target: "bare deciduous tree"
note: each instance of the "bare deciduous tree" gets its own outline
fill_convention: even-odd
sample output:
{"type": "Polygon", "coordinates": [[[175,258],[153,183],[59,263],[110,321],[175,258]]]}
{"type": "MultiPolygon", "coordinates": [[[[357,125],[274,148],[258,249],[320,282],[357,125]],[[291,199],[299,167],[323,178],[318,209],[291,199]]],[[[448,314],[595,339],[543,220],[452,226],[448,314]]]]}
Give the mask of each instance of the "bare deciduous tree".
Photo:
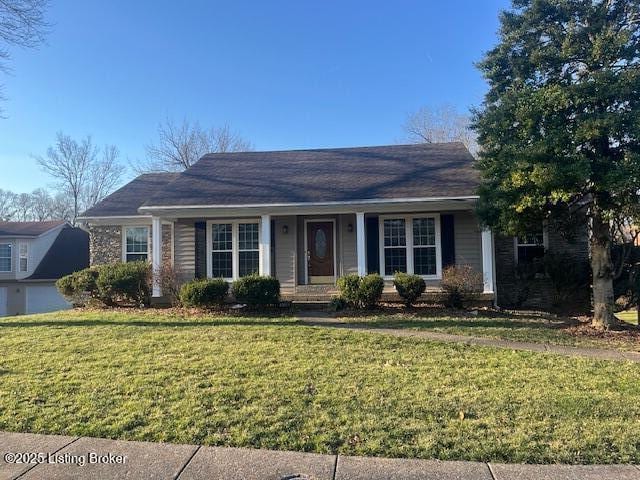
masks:
{"type": "Polygon", "coordinates": [[[14,216],[15,212],[15,193],[6,190],[0,189],[0,221],[7,221],[11,220],[14,216]]]}
{"type": "Polygon", "coordinates": [[[470,119],[467,115],[461,114],[451,105],[443,105],[435,108],[427,107],[423,107],[408,116],[404,128],[410,142],[417,143],[462,142],[475,157],[478,147],[475,133],[470,128],[470,119]]]}
{"type": "Polygon", "coordinates": [[[43,188],[39,188],[30,193],[22,193],[18,194],[10,191],[0,189],[0,221],[36,221],[59,220],[71,220],[73,211],[69,196],[63,192],[59,192],[54,195],[43,188]]]}
{"type": "Polygon", "coordinates": [[[152,172],[171,172],[182,171],[188,168],[204,155],[208,153],[219,153],[241,151],[248,151],[253,149],[251,143],[235,132],[227,125],[218,128],[204,129],[197,123],[191,124],[185,120],[179,125],[167,118],[158,128],[158,142],[147,147],[148,158],[133,165],[134,170],[139,173],[152,172]]]}
{"type": "Polygon", "coordinates": [[[44,19],[44,15],[48,2],[47,0],[0,0],[0,70],[6,71],[8,69],[6,62],[10,56],[7,47],[16,46],[28,48],[32,48],[37,46],[43,42],[48,26],[44,19]]]}
{"type": "Polygon", "coordinates": [[[55,146],[48,149],[46,157],[36,156],[36,160],[44,170],[57,180],[59,188],[68,194],[72,201],[73,207],[73,212],[71,220],[74,224],[80,212],[89,208],[96,204],[117,185],[121,178],[125,168],[117,162],[118,152],[115,146],[108,146],[103,149],[101,158],[99,148],[94,146],[90,135],[78,142],[69,136],[59,132],[55,146]]]}

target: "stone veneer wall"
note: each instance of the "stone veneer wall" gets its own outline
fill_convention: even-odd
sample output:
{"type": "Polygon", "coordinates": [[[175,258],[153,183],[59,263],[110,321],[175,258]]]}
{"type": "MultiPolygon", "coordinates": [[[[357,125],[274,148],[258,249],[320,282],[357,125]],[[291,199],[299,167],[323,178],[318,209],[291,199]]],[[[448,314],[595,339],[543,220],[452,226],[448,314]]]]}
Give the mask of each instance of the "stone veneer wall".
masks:
{"type": "Polygon", "coordinates": [[[122,230],[121,226],[90,226],[89,230],[90,236],[90,265],[98,265],[118,262],[122,261],[122,230]]]}
{"type": "MultiPolygon", "coordinates": [[[[89,228],[90,238],[90,265],[97,265],[120,262],[122,261],[122,227],[118,225],[99,226],[95,225],[89,228]]],[[[162,259],[164,264],[172,264],[173,260],[172,226],[164,224],[162,227],[162,238],[163,250],[162,259]]],[[[149,246],[149,255],[151,255],[152,249],[152,243],[149,246]]]]}
{"type": "MultiPolygon", "coordinates": [[[[508,237],[496,235],[495,240],[496,284],[498,305],[502,307],[514,307],[550,310],[553,306],[554,291],[548,279],[539,278],[526,281],[518,279],[516,274],[515,246],[513,237],[508,237]],[[519,305],[518,298],[524,288],[529,293],[521,296],[526,299],[519,305]]],[[[566,240],[556,231],[548,231],[548,249],[549,253],[564,254],[576,262],[588,262],[589,256],[588,234],[585,227],[584,232],[571,241],[566,240]]],[[[585,291],[584,295],[576,297],[575,304],[567,307],[583,310],[588,309],[590,304],[589,292],[585,291]]]]}

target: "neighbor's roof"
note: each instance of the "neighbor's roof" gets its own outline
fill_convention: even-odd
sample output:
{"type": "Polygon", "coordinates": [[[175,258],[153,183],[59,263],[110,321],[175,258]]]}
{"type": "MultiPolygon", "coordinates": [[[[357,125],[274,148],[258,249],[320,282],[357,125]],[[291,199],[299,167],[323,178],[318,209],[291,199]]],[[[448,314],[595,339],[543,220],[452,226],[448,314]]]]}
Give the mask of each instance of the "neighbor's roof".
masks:
{"type": "Polygon", "coordinates": [[[179,173],[151,173],[147,174],[142,174],[121,188],[112,193],[96,205],[83,213],[80,217],[92,217],[129,216],[138,215],[138,208],[147,200],[160,190],[165,191],[162,187],[164,187],[179,176],[179,173]]]}
{"type": "Polygon", "coordinates": [[[145,202],[143,206],[215,206],[341,202],[351,202],[361,200],[383,200],[474,196],[479,182],[479,176],[473,165],[474,159],[463,143],[441,143],[352,148],[208,154],[203,157],[193,166],[145,202]]]}
{"type": "Polygon", "coordinates": [[[79,228],[70,227],[70,226],[62,229],[48,251],[35,269],[34,273],[27,278],[29,280],[53,280],[88,267],[89,265],[89,236],[87,232],[79,228]]]}
{"type": "Polygon", "coordinates": [[[57,221],[27,222],[0,222],[0,236],[14,236],[35,237],[47,232],[67,222],[63,220],[59,220],[57,221]]]}

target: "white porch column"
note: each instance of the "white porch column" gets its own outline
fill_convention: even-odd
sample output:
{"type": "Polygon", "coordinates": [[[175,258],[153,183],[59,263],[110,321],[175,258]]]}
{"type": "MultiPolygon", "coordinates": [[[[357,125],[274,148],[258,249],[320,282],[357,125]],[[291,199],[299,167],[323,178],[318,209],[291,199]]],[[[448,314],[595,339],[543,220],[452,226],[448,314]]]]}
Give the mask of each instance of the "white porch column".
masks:
{"type": "Polygon", "coordinates": [[[489,229],[483,229],[481,236],[482,262],[483,275],[484,293],[489,293],[493,294],[495,292],[494,279],[494,260],[493,237],[493,232],[489,229]]]}
{"type": "Polygon", "coordinates": [[[161,277],[162,259],[162,222],[160,217],[153,216],[152,219],[152,284],[152,297],[161,297],[162,295],[161,277]]]}
{"type": "Polygon", "coordinates": [[[271,215],[262,215],[261,220],[260,253],[259,274],[265,276],[271,276],[271,215]]]}
{"type": "Polygon", "coordinates": [[[356,213],[356,243],[357,257],[358,275],[362,276],[366,275],[367,271],[366,266],[366,254],[365,231],[365,220],[363,211],[356,213]]]}

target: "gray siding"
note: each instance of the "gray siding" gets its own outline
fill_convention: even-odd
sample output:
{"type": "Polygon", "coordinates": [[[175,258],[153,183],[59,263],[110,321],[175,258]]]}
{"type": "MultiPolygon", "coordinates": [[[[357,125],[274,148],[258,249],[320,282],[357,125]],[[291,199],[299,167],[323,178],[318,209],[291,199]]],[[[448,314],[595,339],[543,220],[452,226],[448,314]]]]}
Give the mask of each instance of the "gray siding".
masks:
{"type": "Polygon", "coordinates": [[[358,272],[357,263],[357,253],[356,216],[352,214],[339,215],[338,241],[339,245],[338,270],[340,275],[345,275],[358,272]],[[352,225],[352,230],[350,233],[348,225],[352,225]]]}
{"type": "Polygon", "coordinates": [[[176,272],[182,281],[188,281],[195,277],[195,220],[179,220],[174,225],[174,263],[176,272]]]}
{"type": "Polygon", "coordinates": [[[473,212],[454,212],[455,253],[456,265],[469,265],[478,272],[482,272],[481,230],[477,218],[473,212]]]}
{"type": "Polygon", "coordinates": [[[296,279],[296,250],[297,228],[297,221],[295,216],[289,216],[287,217],[275,217],[274,223],[275,251],[275,269],[274,274],[279,281],[283,290],[291,290],[295,289],[296,279]],[[282,231],[284,226],[287,226],[288,231],[286,234],[282,231]]]}

